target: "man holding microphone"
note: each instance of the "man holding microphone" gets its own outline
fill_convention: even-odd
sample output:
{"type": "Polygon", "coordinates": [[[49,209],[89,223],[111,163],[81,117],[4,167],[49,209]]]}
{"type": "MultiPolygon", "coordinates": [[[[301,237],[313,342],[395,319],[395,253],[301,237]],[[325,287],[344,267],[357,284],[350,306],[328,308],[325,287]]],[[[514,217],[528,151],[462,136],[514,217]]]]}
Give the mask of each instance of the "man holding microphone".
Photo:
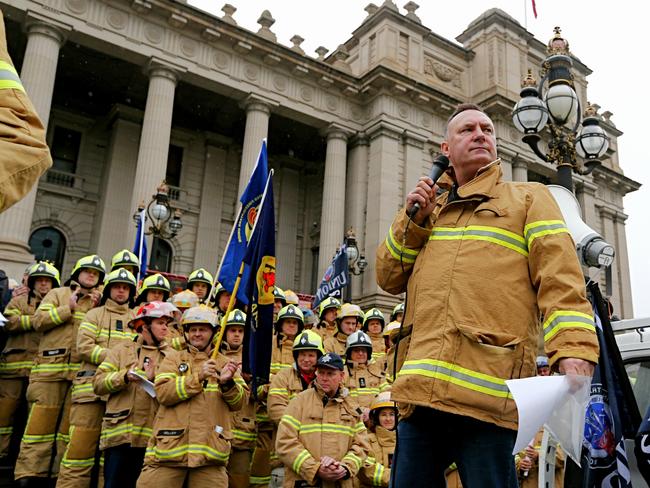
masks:
{"type": "Polygon", "coordinates": [[[436,198],[438,188],[431,178],[423,177],[406,199],[406,207],[399,212],[377,254],[377,282],[385,291],[396,294],[407,291],[406,309],[397,347],[398,366],[392,396],[400,408],[397,447],[392,472],[392,486],[445,486],[444,469],[456,462],[464,488],[518,486],[512,453],[517,429],[517,410],[504,381],[535,375],[537,343],[541,326],[550,367],[562,373],[591,376],[598,357],[598,341],[574,244],[551,193],[542,184],[504,182],[497,153],[494,124],[479,106],[462,103],[450,117],[441,151],[452,162],[446,191],[436,198]],[[420,208],[408,217],[416,202],[420,208]]]}

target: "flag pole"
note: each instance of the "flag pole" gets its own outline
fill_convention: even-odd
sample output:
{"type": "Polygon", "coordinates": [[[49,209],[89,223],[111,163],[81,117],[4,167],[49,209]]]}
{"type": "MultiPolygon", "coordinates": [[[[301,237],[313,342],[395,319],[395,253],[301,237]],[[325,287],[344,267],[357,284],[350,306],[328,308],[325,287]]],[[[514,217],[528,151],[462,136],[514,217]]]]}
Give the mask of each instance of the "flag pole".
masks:
{"type": "MultiPolygon", "coordinates": [[[[228,317],[234,308],[237,294],[244,270],[245,264],[243,260],[242,260],[229,302],[227,309],[221,321],[220,328],[217,336],[217,340],[213,343],[215,346],[211,354],[211,359],[216,359],[222,342],[228,317]]],[[[251,240],[255,232],[259,216],[264,205],[269,184],[273,175],[274,171],[271,169],[269,173],[259,208],[260,210],[256,215],[254,224],[250,235],[251,240]]]]}
{"type": "Polygon", "coordinates": [[[142,270],[143,263],[142,262],[143,257],[142,254],[144,242],[144,237],[146,221],[146,216],[145,209],[142,209],[140,217],[140,232],[139,253],[140,265],[138,269],[138,278],[137,282],[139,283],[141,278],[142,270]]]}

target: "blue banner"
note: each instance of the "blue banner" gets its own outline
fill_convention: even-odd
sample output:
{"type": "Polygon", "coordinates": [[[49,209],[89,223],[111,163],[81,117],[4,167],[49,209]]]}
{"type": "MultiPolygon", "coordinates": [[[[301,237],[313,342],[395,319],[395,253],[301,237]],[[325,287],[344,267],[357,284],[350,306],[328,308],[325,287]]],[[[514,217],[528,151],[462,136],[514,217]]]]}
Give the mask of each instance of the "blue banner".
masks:
{"type": "Polygon", "coordinates": [[[146,277],[147,267],[147,245],[145,233],[146,225],[146,211],[143,209],[140,213],[140,217],[138,221],[136,235],[133,252],[140,260],[140,266],[139,275],[136,277],[138,281],[146,277]]]}
{"type": "Polygon", "coordinates": [[[639,471],[650,487],[650,407],[649,405],[635,440],[635,454],[639,471]]]}
{"type": "MultiPolygon", "coordinates": [[[[241,207],[233,228],[217,279],[226,290],[232,291],[249,244],[264,191],[268,176],[267,144],[264,139],[259,155],[258,160],[247,186],[240,199],[241,207]]],[[[250,273],[250,267],[246,266],[242,275],[237,295],[237,299],[248,305],[248,299],[246,295],[250,273]]]]}
{"type": "Polygon", "coordinates": [[[324,299],[331,296],[342,300],[342,291],[344,287],[348,286],[349,282],[349,278],[348,259],[346,249],[343,244],[335,255],[331,264],[327,269],[317,290],[312,308],[316,308],[324,299]]]}
{"type": "Polygon", "coordinates": [[[274,205],[272,175],[268,178],[268,183],[254,232],[243,261],[251,271],[249,280],[244,290],[249,305],[245,329],[242,370],[251,374],[253,379],[253,392],[256,393],[256,386],[269,382],[272,348],[274,293],[276,264],[275,253],[275,228],[274,205]]]}

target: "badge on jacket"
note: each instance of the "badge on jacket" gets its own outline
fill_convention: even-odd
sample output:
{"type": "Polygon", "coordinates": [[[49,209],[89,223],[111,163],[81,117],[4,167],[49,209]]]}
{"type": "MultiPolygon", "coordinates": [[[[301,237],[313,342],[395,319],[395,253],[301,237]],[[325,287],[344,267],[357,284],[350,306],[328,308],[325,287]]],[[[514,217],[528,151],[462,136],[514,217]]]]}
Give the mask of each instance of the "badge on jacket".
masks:
{"type": "Polygon", "coordinates": [[[189,367],[190,366],[186,363],[181,363],[178,367],[179,372],[181,373],[185,373],[188,371],[189,367]]]}
{"type": "Polygon", "coordinates": [[[363,378],[359,378],[359,384],[360,388],[365,388],[366,386],[366,382],[365,378],[361,377],[363,378]]]}

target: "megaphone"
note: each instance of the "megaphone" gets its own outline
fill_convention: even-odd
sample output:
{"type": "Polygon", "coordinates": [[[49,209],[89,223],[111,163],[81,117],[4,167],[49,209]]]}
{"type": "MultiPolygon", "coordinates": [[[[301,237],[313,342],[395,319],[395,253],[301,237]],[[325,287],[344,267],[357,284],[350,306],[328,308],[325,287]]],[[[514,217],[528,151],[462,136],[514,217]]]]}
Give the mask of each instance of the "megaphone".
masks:
{"type": "Polygon", "coordinates": [[[588,267],[610,267],[614,260],[615,251],[613,246],[609,244],[596,232],[592,229],[582,220],[580,206],[574,194],[563,186],[555,185],[546,185],[556,201],[562,213],[566,224],[573,239],[576,244],[576,250],[581,264],[588,267]]]}

